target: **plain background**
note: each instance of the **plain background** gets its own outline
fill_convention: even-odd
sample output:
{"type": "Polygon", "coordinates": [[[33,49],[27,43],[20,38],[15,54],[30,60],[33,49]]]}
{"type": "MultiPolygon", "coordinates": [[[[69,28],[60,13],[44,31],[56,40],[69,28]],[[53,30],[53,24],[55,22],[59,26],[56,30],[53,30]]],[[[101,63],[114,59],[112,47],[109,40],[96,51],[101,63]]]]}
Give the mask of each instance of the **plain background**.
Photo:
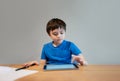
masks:
{"type": "Polygon", "coordinates": [[[73,42],[82,50],[83,54],[90,65],[91,64],[120,64],[120,0],[0,0],[0,64],[18,64],[27,62],[33,60],[39,60],[43,44],[48,42],[52,40],[49,37],[46,32],[46,23],[51,19],[55,17],[55,18],[59,18],[65,21],[67,25],[66,38],[66,40],[69,40],[73,42]]]}

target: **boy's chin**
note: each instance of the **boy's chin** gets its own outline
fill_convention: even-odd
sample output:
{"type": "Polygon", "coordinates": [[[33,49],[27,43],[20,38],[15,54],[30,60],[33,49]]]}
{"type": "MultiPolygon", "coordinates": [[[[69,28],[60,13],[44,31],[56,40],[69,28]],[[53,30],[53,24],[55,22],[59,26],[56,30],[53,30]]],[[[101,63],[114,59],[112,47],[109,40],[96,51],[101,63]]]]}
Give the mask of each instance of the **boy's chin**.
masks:
{"type": "Polygon", "coordinates": [[[57,40],[57,42],[62,43],[63,40],[57,40]]]}
{"type": "Polygon", "coordinates": [[[53,42],[59,43],[59,44],[63,42],[63,40],[57,40],[53,42]]]}

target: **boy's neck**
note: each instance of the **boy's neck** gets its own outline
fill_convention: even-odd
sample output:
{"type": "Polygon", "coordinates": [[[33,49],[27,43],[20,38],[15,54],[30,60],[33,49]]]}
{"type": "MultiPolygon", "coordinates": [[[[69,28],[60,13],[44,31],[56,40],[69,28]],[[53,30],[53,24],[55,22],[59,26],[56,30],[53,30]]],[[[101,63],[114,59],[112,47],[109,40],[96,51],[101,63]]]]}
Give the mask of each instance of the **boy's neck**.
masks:
{"type": "Polygon", "coordinates": [[[63,40],[59,43],[57,43],[53,41],[53,46],[56,47],[60,45],[63,41],[63,40]]]}

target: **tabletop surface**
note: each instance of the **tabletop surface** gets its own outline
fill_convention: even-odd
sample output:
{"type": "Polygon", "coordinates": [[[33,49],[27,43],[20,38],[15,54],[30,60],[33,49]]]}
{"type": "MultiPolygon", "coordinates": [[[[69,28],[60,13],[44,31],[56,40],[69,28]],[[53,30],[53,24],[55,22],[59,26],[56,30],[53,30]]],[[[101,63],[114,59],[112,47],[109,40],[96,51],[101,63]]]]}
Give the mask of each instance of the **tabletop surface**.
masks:
{"type": "MultiPolygon", "coordinates": [[[[41,68],[43,67],[37,66],[33,66],[27,69],[35,70],[39,71],[38,72],[34,74],[29,75],[18,79],[14,81],[120,81],[120,65],[89,65],[87,66],[79,66],[79,69],[77,70],[65,70],[49,71],[45,71],[41,68]]],[[[8,65],[11,67],[21,67],[21,65],[8,65]]]]}

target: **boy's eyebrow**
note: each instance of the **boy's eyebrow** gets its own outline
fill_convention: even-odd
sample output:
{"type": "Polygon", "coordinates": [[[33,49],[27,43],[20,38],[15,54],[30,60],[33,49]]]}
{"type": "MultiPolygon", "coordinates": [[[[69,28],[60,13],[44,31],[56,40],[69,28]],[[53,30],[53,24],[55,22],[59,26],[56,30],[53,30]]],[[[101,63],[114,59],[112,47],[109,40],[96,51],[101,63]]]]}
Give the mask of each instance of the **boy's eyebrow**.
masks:
{"type": "MultiPolygon", "coordinates": [[[[60,31],[60,34],[62,32],[63,33],[65,31],[60,31]]],[[[54,33],[59,33],[57,32],[51,32],[54,33]]]]}

